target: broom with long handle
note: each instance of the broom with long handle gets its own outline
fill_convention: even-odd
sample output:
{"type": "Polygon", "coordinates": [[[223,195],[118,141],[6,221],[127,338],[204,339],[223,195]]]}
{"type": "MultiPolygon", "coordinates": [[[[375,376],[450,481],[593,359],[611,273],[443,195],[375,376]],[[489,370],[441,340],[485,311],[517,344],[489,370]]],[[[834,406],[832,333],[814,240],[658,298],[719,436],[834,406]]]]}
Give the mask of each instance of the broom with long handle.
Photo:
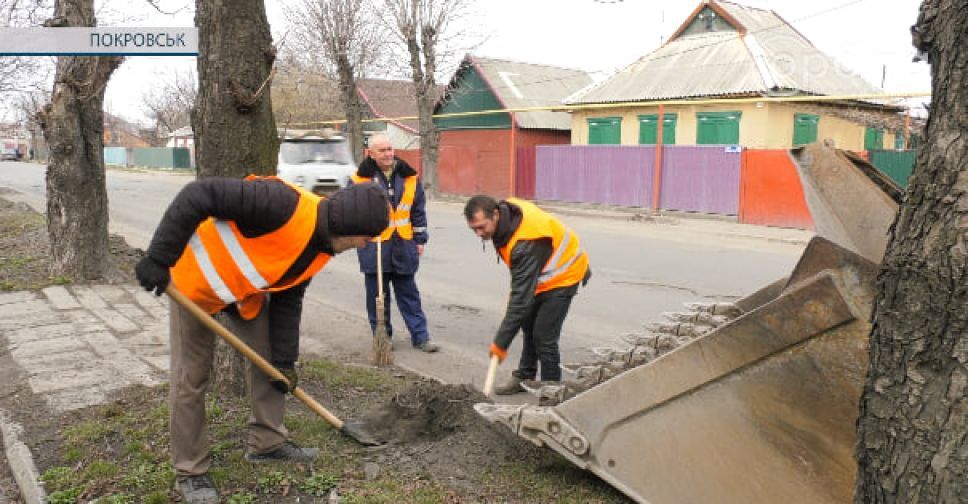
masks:
{"type": "Polygon", "coordinates": [[[392,350],[386,328],[385,307],[385,302],[383,288],[382,255],[382,236],[377,238],[377,248],[376,246],[377,265],[378,295],[376,301],[376,317],[377,321],[376,328],[373,334],[372,363],[377,366],[386,366],[393,363],[393,359],[392,350]]]}

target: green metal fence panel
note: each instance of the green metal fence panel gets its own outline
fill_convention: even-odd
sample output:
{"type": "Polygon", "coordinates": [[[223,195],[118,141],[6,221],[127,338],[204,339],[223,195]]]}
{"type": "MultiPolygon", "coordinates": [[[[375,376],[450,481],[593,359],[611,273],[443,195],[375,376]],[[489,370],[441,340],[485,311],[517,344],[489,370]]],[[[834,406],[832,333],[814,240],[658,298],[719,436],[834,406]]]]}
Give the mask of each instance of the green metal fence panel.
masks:
{"type": "Polygon", "coordinates": [[[191,169],[191,151],[187,148],[173,148],[172,153],[173,169],[191,169]]]}
{"type": "Polygon", "coordinates": [[[178,169],[190,169],[191,164],[189,148],[133,148],[131,165],[143,167],[178,169]]]}
{"type": "Polygon", "coordinates": [[[870,163],[883,172],[896,182],[903,188],[907,185],[908,179],[912,173],[915,162],[916,150],[875,150],[869,151],[870,163]]]}
{"type": "Polygon", "coordinates": [[[103,149],[104,157],[104,162],[106,165],[125,166],[127,165],[127,149],[123,147],[106,147],[103,149]]]}

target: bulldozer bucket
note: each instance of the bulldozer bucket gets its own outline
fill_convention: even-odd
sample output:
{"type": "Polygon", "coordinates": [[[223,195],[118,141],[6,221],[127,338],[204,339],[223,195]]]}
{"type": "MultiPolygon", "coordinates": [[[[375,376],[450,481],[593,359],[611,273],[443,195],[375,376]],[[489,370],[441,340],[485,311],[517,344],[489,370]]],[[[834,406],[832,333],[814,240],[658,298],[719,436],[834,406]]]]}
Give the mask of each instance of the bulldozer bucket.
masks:
{"type": "MultiPolygon", "coordinates": [[[[638,502],[659,503],[702,502],[742,503],[759,502],[807,503],[844,502],[852,499],[856,467],[853,457],[856,418],[868,362],[868,343],[874,281],[890,222],[884,215],[848,216],[855,204],[863,204],[865,213],[894,212],[893,198],[867,199],[860,197],[868,187],[878,188],[855,162],[832,149],[810,148],[795,153],[805,185],[815,189],[811,209],[820,204],[829,212],[817,222],[818,235],[833,229],[833,240],[818,236],[811,240],[789,278],[780,280],[736,302],[730,309],[739,313],[723,324],[714,315],[717,308],[695,306],[708,316],[683,314],[675,320],[712,320],[715,327],[646,363],[631,367],[569,397],[562,391],[562,401],[554,406],[482,404],[474,406],[486,419],[503,424],[522,437],[556,451],[580,467],[590,470],[638,502]],[[836,240],[850,239],[846,247],[836,240]],[[835,191],[828,184],[844,185],[835,191]]],[[[655,326],[658,330],[682,332],[683,323],[655,326]]],[[[630,351],[629,356],[650,353],[630,351]]]]}

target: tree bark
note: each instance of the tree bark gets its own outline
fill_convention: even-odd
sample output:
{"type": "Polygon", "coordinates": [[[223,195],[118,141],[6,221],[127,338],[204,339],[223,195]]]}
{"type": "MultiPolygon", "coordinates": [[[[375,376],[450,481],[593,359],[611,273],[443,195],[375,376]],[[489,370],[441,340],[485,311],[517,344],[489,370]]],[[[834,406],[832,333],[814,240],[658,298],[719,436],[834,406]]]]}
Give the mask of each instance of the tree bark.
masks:
{"type": "MultiPolygon", "coordinates": [[[[103,103],[105,88],[109,78],[122,61],[121,57],[84,57],[62,56],[57,59],[54,87],[51,100],[37,116],[49,148],[49,161],[46,177],[48,230],[50,246],[50,275],[77,280],[94,280],[105,277],[109,263],[103,259],[108,252],[108,205],[103,158],[103,103]]],[[[63,1],[55,2],[54,18],[60,26],[96,26],[93,0],[63,1]]]]}
{"type": "MultiPolygon", "coordinates": [[[[434,19],[427,19],[425,15],[427,11],[421,0],[410,0],[404,3],[404,7],[409,9],[409,16],[398,15],[398,24],[409,54],[412,79],[415,85],[421,153],[421,171],[426,193],[431,197],[439,196],[439,187],[437,169],[439,142],[439,132],[432,118],[435,104],[435,93],[436,49],[437,33],[434,19]]],[[[430,4],[435,0],[427,0],[430,4]]]]}
{"type": "MultiPolygon", "coordinates": [[[[214,176],[241,177],[249,174],[275,175],[280,141],[272,114],[271,89],[272,67],[276,54],[262,0],[197,0],[195,22],[199,32],[199,52],[197,63],[199,88],[191,116],[195,141],[197,174],[199,178],[214,176]]],[[[214,388],[223,394],[239,396],[245,393],[245,368],[242,356],[221,340],[216,350],[214,388]]]]}
{"type": "Polygon", "coordinates": [[[339,77],[339,85],[346,121],[346,136],[349,141],[355,164],[362,162],[364,145],[363,139],[362,116],[362,102],[357,92],[357,85],[354,71],[347,55],[340,55],[337,59],[337,69],[339,77]]]}
{"type": "Polygon", "coordinates": [[[196,144],[196,161],[199,178],[211,176],[243,176],[248,174],[275,175],[279,145],[277,130],[273,120],[270,93],[271,73],[276,51],[273,46],[263,0],[197,0],[195,23],[199,30],[199,54],[197,60],[199,88],[191,118],[196,144]]]}
{"type": "Polygon", "coordinates": [[[968,38],[968,0],[925,0],[913,31],[915,47],[927,54],[932,68],[932,99],[924,144],[919,148],[916,166],[894,225],[879,279],[870,346],[870,367],[860,407],[857,450],[858,470],[855,503],[951,503],[968,501],[968,399],[968,242],[968,38]]]}

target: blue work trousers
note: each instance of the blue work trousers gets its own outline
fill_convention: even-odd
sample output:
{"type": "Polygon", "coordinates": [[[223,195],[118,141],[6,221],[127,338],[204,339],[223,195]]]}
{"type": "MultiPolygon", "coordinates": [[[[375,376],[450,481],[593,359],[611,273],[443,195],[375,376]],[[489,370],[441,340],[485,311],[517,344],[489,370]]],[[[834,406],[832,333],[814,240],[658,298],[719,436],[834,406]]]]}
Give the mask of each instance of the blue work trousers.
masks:
{"type": "MultiPolygon", "coordinates": [[[[422,344],[429,340],[426,317],[422,309],[420,295],[413,274],[383,273],[385,303],[384,301],[387,334],[392,338],[392,328],[390,314],[391,297],[390,286],[392,285],[399,310],[411,335],[411,342],[414,346],[422,344]]],[[[365,277],[366,295],[366,304],[370,326],[372,330],[376,331],[376,298],[378,294],[378,281],[376,272],[372,274],[366,273],[365,277]]]]}

